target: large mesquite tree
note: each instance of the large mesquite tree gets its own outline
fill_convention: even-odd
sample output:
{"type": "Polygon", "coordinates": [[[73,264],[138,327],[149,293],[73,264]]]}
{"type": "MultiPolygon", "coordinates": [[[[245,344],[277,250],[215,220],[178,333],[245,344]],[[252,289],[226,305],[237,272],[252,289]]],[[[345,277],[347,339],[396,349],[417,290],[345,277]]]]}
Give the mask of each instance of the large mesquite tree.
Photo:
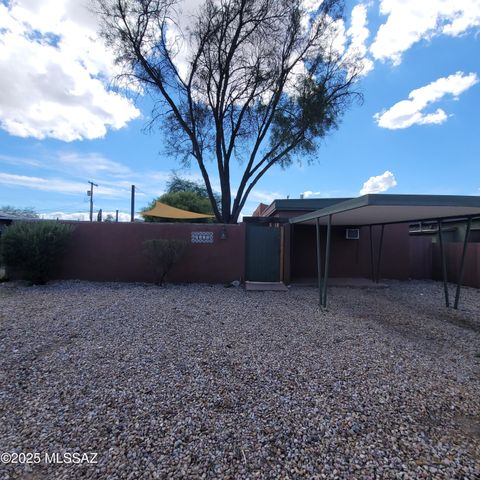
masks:
{"type": "Polygon", "coordinates": [[[276,164],[286,167],[296,158],[301,159],[316,152],[318,141],[334,128],[354,95],[352,88],[359,71],[355,55],[346,55],[338,40],[339,22],[344,9],[340,0],[207,0],[194,12],[181,11],[189,2],[178,0],[96,0],[102,17],[103,36],[116,53],[118,63],[124,67],[124,79],[132,80],[144,92],[149,92],[156,101],[152,118],[168,132],[165,137],[173,151],[186,163],[193,160],[198,164],[217,220],[224,223],[235,223],[251,190],[268,170],[276,164]],[[231,166],[234,161],[239,162],[243,169],[239,184],[231,185],[231,166]],[[221,202],[217,205],[211,179],[218,176],[221,190],[221,202]]]}

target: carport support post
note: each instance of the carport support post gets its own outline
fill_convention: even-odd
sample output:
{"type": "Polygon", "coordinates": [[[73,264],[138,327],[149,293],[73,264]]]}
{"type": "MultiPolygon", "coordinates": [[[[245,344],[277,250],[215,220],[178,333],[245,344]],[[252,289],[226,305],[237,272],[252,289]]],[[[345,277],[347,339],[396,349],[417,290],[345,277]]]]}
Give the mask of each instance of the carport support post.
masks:
{"type": "Polygon", "coordinates": [[[445,251],[443,234],[442,225],[442,219],[437,222],[438,225],[440,250],[442,266],[442,274],[444,286],[445,300],[446,305],[447,309],[450,306],[449,301],[448,280],[447,275],[447,271],[445,251]]]}
{"type": "Polygon", "coordinates": [[[329,271],[330,254],[331,238],[331,228],[332,214],[328,215],[327,232],[326,244],[325,265],[325,269],[323,285],[323,307],[327,307],[327,287],[329,271]]]}
{"type": "Polygon", "coordinates": [[[369,226],[370,240],[370,250],[371,270],[371,276],[372,282],[375,282],[375,275],[374,258],[374,254],[373,235],[373,229],[372,225],[369,226]]]}
{"type": "Polygon", "coordinates": [[[377,261],[376,276],[376,283],[378,283],[380,278],[380,272],[381,260],[383,244],[384,232],[385,225],[383,223],[381,226],[381,230],[379,248],[377,261]]]}
{"type": "Polygon", "coordinates": [[[320,236],[320,228],[319,219],[317,216],[316,221],[316,240],[317,262],[318,283],[319,297],[319,305],[322,306],[322,276],[321,259],[320,236]]]}
{"type": "Polygon", "coordinates": [[[465,235],[461,261],[459,273],[454,306],[454,309],[458,309],[459,302],[462,282],[463,281],[464,267],[466,254],[471,228],[472,219],[469,217],[467,223],[465,235]]]}

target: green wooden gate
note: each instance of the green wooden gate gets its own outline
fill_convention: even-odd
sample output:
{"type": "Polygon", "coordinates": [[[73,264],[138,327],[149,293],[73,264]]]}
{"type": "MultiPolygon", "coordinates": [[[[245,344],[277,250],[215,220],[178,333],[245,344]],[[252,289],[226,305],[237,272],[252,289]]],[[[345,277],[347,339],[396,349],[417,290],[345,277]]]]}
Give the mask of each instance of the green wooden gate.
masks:
{"type": "Polygon", "coordinates": [[[246,280],[250,281],[265,282],[276,282],[280,281],[280,228],[271,226],[247,224],[246,237],[246,280]]]}

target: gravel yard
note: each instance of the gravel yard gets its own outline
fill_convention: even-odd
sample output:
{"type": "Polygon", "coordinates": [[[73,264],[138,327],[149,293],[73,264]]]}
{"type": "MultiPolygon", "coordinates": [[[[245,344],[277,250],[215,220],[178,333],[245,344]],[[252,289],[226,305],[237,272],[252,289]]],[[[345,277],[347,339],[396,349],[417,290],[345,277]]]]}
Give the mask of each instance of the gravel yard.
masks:
{"type": "Polygon", "coordinates": [[[480,290],[464,289],[460,312],[443,308],[442,284],[432,282],[390,283],[387,289],[331,288],[328,311],[319,311],[315,288],[293,288],[286,292],[246,292],[242,289],[203,285],[158,287],[146,285],[58,282],[41,287],[0,284],[0,451],[12,453],[40,452],[41,463],[25,465],[0,465],[0,478],[29,480],[72,479],[228,478],[455,479],[480,478],[480,290]],[[45,452],[65,460],[65,453],[97,452],[97,464],[77,464],[45,462],[45,452]]]}

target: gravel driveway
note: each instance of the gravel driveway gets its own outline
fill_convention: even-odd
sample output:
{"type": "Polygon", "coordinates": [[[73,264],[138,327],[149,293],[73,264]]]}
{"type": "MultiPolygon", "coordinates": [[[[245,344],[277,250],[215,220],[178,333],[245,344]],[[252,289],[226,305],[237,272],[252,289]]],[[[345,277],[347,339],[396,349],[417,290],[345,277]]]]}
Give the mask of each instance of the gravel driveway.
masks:
{"type": "Polygon", "coordinates": [[[41,287],[27,287],[10,284],[0,284],[0,449],[20,461],[19,452],[40,453],[31,464],[0,465],[0,479],[48,480],[52,479],[249,478],[433,479],[480,478],[480,290],[464,289],[462,311],[456,312],[442,308],[442,284],[430,282],[390,283],[387,289],[331,288],[329,311],[320,312],[314,288],[293,288],[288,292],[246,292],[242,289],[206,285],[157,287],[133,284],[103,284],[80,282],[60,282],[41,287]]]}

